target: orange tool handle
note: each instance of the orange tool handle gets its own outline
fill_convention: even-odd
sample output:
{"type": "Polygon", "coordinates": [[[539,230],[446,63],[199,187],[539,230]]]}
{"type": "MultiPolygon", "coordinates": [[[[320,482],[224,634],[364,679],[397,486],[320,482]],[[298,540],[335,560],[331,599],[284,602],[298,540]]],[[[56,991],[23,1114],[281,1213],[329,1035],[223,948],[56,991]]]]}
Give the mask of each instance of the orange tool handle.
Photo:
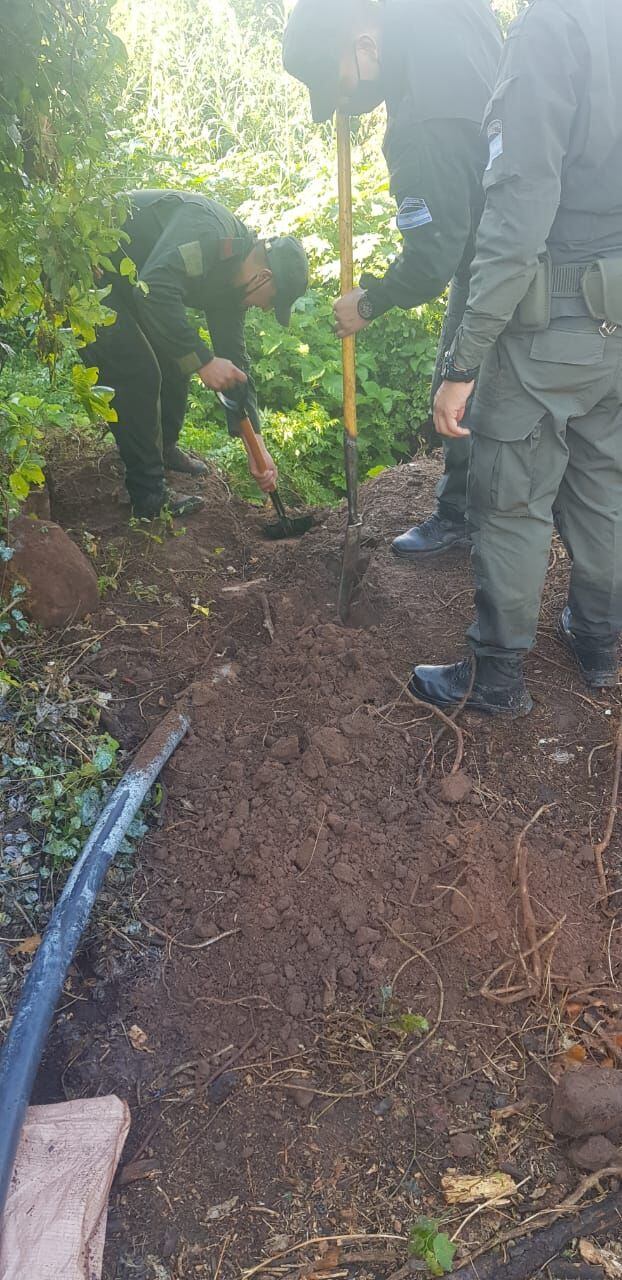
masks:
{"type": "Polygon", "coordinates": [[[262,473],[265,469],[265,459],[252,424],[248,416],[244,416],[238,423],[240,434],[253,460],[258,471],[262,473]]]}

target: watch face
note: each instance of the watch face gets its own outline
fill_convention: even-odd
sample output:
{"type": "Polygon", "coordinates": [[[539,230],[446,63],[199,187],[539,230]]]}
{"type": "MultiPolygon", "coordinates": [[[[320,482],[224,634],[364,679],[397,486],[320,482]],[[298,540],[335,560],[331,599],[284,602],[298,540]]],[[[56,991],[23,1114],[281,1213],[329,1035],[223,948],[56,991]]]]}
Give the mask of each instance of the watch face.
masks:
{"type": "Polygon", "coordinates": [[[362,319],[369,320],[373,318],[373,303],[367,294],[365,294],[358,300],[358,312],[362,319]]]}

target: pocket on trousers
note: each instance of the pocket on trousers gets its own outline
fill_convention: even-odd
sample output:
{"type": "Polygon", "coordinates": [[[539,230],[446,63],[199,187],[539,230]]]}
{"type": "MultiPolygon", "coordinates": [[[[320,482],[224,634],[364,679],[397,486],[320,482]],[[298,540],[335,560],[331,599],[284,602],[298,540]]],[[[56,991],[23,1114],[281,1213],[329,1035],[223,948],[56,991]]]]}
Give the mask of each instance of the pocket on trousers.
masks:
{"type": "Polygon", "coordinates": [[[469,505],[475,517],[478,513],[495,512],[506,515],[524,516],[529,514],[533,495],[537,466],[537,458],[541,435],[541,427],[537,426],[525,439],[512,441],[501,441],[474,434],[472,442],[469,481],[469,505]]]}

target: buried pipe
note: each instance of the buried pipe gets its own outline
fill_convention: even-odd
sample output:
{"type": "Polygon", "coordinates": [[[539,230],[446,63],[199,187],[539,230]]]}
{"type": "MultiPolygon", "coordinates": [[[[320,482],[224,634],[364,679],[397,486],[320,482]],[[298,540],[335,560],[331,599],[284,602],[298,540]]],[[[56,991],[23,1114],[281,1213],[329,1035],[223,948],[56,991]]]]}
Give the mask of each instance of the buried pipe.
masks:
{"type": "Polygon", "coordinates": [[[133,762],[106,802],[53,912],[27,978],[0,1056],[0,1215],[4,1210],[23,1122],[46,1039],[68,970],[88,921],[99,890],[124,836],[148,791],[189,728],[189,720],[174,710],[167,715],[139,750],[133,762]]]}

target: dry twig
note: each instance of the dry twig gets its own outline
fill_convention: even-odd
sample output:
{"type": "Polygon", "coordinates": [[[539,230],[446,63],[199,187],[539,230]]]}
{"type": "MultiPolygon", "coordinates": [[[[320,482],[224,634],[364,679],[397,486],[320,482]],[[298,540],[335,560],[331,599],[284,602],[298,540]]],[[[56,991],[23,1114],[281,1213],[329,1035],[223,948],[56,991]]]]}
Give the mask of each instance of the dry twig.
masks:
{"type": "Polygon", "coordinates": [[[622,771],[622,713],[621,713],[617,732],[616,741],[614,771],[611,800],[607,824],[603,838],[599,843],[593,846],[596,870],[602,894],[603,906],[607,905],[609,898],[609,894],[603,856],[608,849],[612,838],[618,810],[618,802],[620,783],[622,771]]]}
{"type": "Polygon", "coordinates": [[[266,594],[263,591],[260,596],[264,619],[263,626],[268,633],[271,642],[273,642],[275,638],[275,630],[273,622],[268,599],[266,594]]]}
{"type": "Polygon", "coordinates": [[[219,942],[240,932],[240,928],[235,928],[224,932],[203,942],[194,944],[184,943],[146,920],[139,918],[141,924],[149,930],[170,943],[175,945],[183,949],[195,951],[205,949],[219,942]]]}
{"type": "Polygon", "coordinates": [[[394,1240],[405,1244],[405,1237],[393,1234],[379,1233],[375,1235],[361,1234],[348,1234],[317,1236],[298,1243],[283,1251],[263,1261],[242,1273],[242,1280],[250,1280],[253,1276],[269,1269],[276,1262],[295,1253],[315,1246],[333,1243],[339,1246],[348,1242],[360,1242],[367,1241],[376,1242],[380,1240],[394,1240]]]}
{"type": "Polygon", "coordinates": [[[454,734],[456,738],[456,751],[450,774],[456,774],[461,766],[464,754],[464,737],[462,729],[455,723],[455,719],[464,707],[471,691],[473,680],[470,687],[461,704],[454,710],[450,716],[439,708],[416,697],[411,691],[407,682],[405,685],[391,670],[390,674],[401,690],[414,705],[432,714],[442,721],[444,727],[435,738],[422,764],[421,769],[430,755],[444,728],[449,728],[454,734]]]}

